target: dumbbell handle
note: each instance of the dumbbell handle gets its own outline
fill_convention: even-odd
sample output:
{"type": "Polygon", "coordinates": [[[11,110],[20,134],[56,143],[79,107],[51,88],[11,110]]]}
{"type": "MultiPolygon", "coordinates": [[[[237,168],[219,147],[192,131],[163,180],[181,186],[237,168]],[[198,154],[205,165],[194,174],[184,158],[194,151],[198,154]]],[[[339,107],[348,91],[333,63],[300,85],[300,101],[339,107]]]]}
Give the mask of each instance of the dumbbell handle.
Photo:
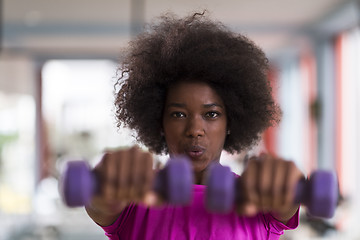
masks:
{"type": "MultiPolygon", "coordinates": [[[[160,195],[169,202],[175,205],[187,204],[191,199],[193,177],[191,171],[191,164],[181,156],[177,157],[169,160],[165,168],[157,173],[155,177],[153,189],[160,195]]],[[[75,207],[84,206],[89,204],[93,196],[99,192],[99,181],[97,176],[91,169],[88,163],[84,161],[69,161],[67,164],[60,182],[60,189],[63,200],[68,207],[75,207]]]]}

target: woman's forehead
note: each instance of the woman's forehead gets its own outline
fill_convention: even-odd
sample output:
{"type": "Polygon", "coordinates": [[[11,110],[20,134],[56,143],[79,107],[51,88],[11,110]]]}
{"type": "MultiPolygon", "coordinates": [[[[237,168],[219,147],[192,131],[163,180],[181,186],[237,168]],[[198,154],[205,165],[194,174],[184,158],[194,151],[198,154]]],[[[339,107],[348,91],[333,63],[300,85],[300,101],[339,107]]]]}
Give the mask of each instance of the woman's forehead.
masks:
{"type": "Polygon", "coordinates": [[[208,84],[204,82],[194,81],[182,81],[184,82],[179,82],[173,85],[168,89],[167,96],[167,103],[173,103],[190,102],[194,101],[199,102],[203,102],[203,104],[214,104],[223,105],[223,102],[221,98],[213,88],[208,84]]]}

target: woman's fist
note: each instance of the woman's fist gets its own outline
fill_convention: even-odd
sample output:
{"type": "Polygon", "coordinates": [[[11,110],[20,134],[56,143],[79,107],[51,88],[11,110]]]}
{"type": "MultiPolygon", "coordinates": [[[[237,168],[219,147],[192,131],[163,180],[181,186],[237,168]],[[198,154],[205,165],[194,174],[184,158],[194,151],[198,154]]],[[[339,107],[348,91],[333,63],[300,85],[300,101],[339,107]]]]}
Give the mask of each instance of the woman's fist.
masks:
{"type": "Polygon", "coordinates": [[[239,204],[237,209],[240,214],[253,215],[259,212],[271,212],[275,218],[285,221],[292,217],[298,207],[298,205],[294,203],[294,198],[298,181],[305,177],[293,162],[289,161],[267,154],[262,154],[258,157],[251,157],[245,170],[241,178],[242,186],[241,185],[244,197],[243,201],[239,204]]]}

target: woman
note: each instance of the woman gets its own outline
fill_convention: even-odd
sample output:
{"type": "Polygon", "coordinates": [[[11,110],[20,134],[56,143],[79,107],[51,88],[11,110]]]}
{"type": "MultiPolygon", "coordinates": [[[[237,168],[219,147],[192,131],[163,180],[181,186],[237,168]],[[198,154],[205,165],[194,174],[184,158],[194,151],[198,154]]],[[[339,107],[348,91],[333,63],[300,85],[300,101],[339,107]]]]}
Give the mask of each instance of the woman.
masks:
{"type": "Polygon", "coordinates": [[[122,74],[116,86],[117,92],[115,104],[118,123],[136,130],[138,141],[148,147],[149,152],[145,152],[136,147],[110,152],[105,155],[95,170],[101,180],[101,191],[86,208],[90,217],[104,229],[109,239],[278,239],[285,229],[293,229],[298,225],[298,205],[292,203],[296,184],[303,176],[294,163],[266,154],[251,158],[242,176],[244,201],[238,204],[233,212],[226,214],[216,214],[207,211],[203,205],[205,187],[202,184],[207,169],[210,163],[219,161],[222,151],[237,153],[250,147],[260,139],[260,135],[265,129],[279,121],[281,114],[271,95],[271,88],[267,79],[268,61],[263,52],[252,42],[244,36],[231,32],[221,24],[210,20],[202,14],[196,14],[182,19],[169,15],[164,15],[146,31],[131,42],[128,54],[122,65],[122,74]],[[164,204],[161,199],[152,189],[152,183],[154,176],[151,153],[175,155],[184,154],[188,156],[192,164],[195,178],[194,191],[194,199],[190,206],[176,207],[164,204]]]}

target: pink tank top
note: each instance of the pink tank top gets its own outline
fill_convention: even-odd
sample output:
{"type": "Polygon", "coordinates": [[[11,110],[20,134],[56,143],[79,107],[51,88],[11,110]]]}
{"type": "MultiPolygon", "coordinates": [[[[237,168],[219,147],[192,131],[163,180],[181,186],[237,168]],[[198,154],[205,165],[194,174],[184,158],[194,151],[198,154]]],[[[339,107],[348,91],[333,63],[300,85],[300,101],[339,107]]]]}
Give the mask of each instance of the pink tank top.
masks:
{"type": "Polygon", "coordinates": [[[227,214],[216,214],[208,212],[204,205],[205,185],[194,185],[193,200],[192,205],[183,207],[165,206],[158,208],[149,208],[139,205],[131,205],[126,208],[115,222],[111,226],[102,227],[109,239],[114,240],[133,240],[137,239],[156,240],[169,239],[183,240],[236,239],[252,239],[256,240],[265,239],[273,240],[278,239],[282,235],[284,230],[294,229],[298,226],[299,220],[299,211],[290,219],[286,225],[278,221],[269,214],[259,214],[253,217],[246,217],[240,216],[234,212],[227,214]]]}

